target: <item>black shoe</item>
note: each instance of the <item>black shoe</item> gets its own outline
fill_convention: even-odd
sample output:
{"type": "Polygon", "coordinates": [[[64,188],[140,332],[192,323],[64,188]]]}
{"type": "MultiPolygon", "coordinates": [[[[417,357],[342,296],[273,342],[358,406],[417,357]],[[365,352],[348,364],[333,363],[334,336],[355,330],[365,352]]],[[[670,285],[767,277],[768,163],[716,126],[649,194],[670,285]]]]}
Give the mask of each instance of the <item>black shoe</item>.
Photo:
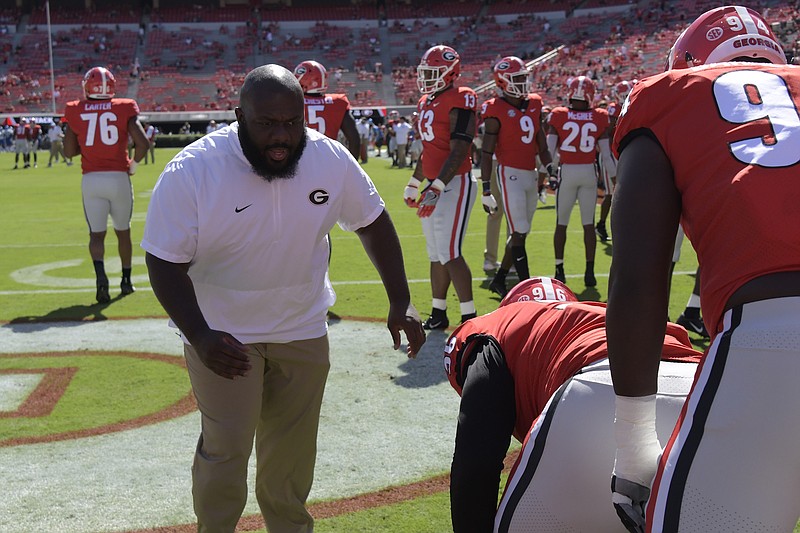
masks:
{"type": "Polygon", "coordinates": [[[595,287],[597,284],[596,279],[593,273],[594,272],[590,272],[586,271],[584,275],[584,283],[586,287],[595,287]]]}
{"type": "Polygon", "coordinates": [[[102,279],[97,281],[96,299],[98,303],[106,303],[110,302],[109,287],[107,279],[102,279]]]}
{"type": "Polygon", "coordinates": [[[130,280],[122,280],[120,284],[121,294],[123,295],[127,295],[131,294],[135,292],[135,288],[130,280]]]}
{"type": "Polygon", "coordinates": [[[601,242],[607,242],[609,239],[607,231],[605,226],[602,222],[598,222],[595,229],[596,229],[596,233],[598,236],[601,242]]]}
{"type": "Polygon", "coordinates": [[[468,320],[473,319],[471,318],[476,318],[477,314],[475,313],[468,313],[470,314],[466,314],[462,315],[461,320],[461,322],[462,324],[468,320]]]}
{"type": "Polygon", "coordinates": [[[701,318],[700,317],[692,318],[687,317],[682,313],[675,322],[683,327],[688,331],[695,333],[705,338],[709,338],[710,336],[701,318]]]}
{"type": "Polygon", "coordinates": [[[437,310],[434,311],[423,324],[423,328],[427,330],[445,329],[449,326],[449,322],[447,317],[444,311],[440,311],[440,313],[436,313],[437,310]]]}
{"type": "Polygon", "coordinates": [[[561,283],[566,283],[566,281],[563,264],[561,265],[557,265],[554,277],[557,280],[563,282],[561,283]]]}
{"type": "Polygon", "coordinates": [[[495,279],[493,279],[489,286],[489,289],[500,296],[502,298],[504,298],[508,292],[508,290],[505,283],[495,279]]]}

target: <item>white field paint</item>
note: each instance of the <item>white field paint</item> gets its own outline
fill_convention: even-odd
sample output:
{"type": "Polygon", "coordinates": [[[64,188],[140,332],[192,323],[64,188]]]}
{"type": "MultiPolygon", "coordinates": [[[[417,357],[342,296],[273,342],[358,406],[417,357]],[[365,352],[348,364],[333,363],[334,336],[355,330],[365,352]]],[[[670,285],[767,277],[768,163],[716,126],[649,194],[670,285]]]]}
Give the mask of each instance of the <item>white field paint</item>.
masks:
{"type": "MultiPolygon", "coordinates": [[[[391,337],[383,324],[342,321],[331,325],[331,370],[323,404],[316,475],[310,501],[345,497],[422,479],[449,470],[459,399],[446,380],[440,358],[446,334],[434,331],[417,359],[409,361],[403,352],[391,350],[391,337]]],[[[0,531],[106,532],[193,523],[189,472],[199,430],[199,417],[196,412],[183,417],[132,430],[73,440],[0,448],[3,496],[0,500],[0,531]]],[[[0,326],[0,353],[65,352],[92,349],[162,353],[181,358],[182,348],[179,339],[164,319],[142,319],[86,323],[72,322],[0,326]]],[[[251,460],[249,480],[250,495],[244,514],[258,513],[253,491],[254,465],[251,460]]]]}

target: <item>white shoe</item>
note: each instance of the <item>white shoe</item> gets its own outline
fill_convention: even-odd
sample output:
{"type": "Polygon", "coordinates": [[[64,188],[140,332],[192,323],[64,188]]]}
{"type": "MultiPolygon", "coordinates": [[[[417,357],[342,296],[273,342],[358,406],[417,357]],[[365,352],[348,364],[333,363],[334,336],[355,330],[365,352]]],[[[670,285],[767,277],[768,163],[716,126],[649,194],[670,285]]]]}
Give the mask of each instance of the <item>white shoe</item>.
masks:
{"type": "Polygon", "coordinates": [[[498,262],[494,262],[487,260],[485,260],[483,266],[483,270],[486,272],[494,271],[498,269],[500,267],[500,263],[498,262]]]}
{"type": "Polygon", "coordinates": [[[547,203],[547,200],[548,194],[546,190],[546,189],[539,194],[539,198],[538,199],[540,203],[545,204],[547,203]]]}

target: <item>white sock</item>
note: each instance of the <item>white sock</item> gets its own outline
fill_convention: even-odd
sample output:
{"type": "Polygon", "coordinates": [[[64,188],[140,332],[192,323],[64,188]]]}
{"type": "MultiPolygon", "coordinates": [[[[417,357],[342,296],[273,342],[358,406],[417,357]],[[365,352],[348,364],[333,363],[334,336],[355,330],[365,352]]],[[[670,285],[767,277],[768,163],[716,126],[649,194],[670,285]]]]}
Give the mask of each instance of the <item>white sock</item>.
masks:
{"type": "Polygon", "coordinates": [[[443,310],[443,311],[447,309],[447,300],[445,299],[433,298],[432,301],[432,307],[435,309],[443,310]]]}
{"type": "Polygon", "coordinates": [[[466,302],[461,302],[460,305],[461,314],[464,315],[476,313],[476,309],[473,301],[466,302]]]}

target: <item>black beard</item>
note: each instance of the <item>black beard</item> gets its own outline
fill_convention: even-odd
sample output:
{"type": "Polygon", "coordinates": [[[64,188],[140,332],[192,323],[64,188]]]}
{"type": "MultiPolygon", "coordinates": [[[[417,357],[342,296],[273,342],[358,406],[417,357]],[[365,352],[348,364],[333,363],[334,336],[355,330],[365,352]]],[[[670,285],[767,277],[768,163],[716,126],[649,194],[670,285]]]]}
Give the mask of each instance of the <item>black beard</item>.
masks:
{"type": "Polygon", "coordinates": [[[269,145],[261,149],[257,147],[250,136],[244,123],[239,122],[238,135],[242,149],[244,155],[251,165],[252,171],[266,181],[270,182],[276,179],[291,179],[295,177],[299,162],[307,143],[307,137],[304,131],[300,144],[293,151],[288,145],[282,144],[269,145]],[[282,148],[289,150],[289,156],[284,165],[280,167],[276,167],[266,155],[267,149],[282,148]]]}

